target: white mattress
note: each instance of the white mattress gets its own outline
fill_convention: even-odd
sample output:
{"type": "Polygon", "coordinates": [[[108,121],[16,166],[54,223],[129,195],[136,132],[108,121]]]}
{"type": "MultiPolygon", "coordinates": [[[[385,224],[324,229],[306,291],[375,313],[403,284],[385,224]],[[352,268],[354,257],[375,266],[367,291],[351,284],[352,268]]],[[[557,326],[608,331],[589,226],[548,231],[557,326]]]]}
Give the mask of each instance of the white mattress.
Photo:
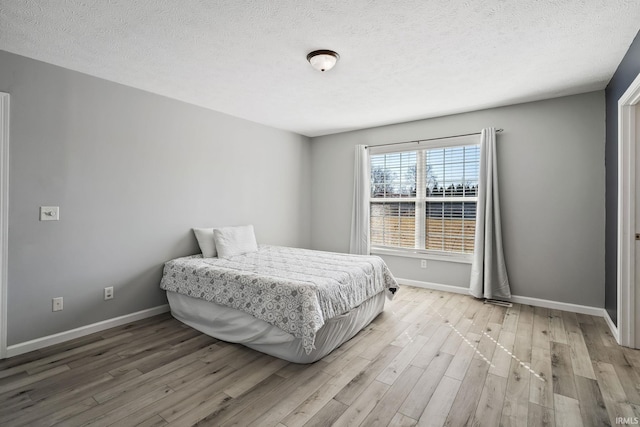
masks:
{"type": "Polygon", "coordinates": [[[383,310],[385,299],[385,292],[380,292],[357,307],[343,314],[327,320],[317,332],[315,339],[315,348],[309,354],[304,349],[302,339],[297,338],[277,327],[241,311],[214,303],[174,292],[166,291],[173,316],[182,322],[210,336],[229,342],[239,343],[261,352],[296,363],[311,363],[317,361],[354,336],[367,325],[383,310]]]}

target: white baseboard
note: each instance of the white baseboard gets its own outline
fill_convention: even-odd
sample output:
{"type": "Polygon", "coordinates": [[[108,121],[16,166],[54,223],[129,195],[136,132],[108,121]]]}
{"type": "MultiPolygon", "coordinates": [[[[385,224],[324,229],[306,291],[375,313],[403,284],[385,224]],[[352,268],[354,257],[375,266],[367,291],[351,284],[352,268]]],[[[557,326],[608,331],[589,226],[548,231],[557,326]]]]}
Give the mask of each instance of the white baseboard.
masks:
{"type": "Polygon", "coordinates": [[[613,336],[617,343],[620,343],[619,336],[619,332],[617,327],[609,315],[609,314],[605,308],[603,316],[613,336]]]}
{"type": "Polygon", "coordinates": [[[536,298],[530,297],[514,296],[509,300],[512,302],[528,305],[565,311],[590,315],[598,317],[603,317],[604,313],[604,308],[580,305],[536,298]]]}
{"type": "Polygon", "coordinates": [[[6,357],[11,357],[74,339],[139,320],[161,314],[169,311],[169,304],[160,306],[140,311],[88,325],[67,331],[62,332],[13,345],[7,347],[6,357]]]}
{"type": "Polygon", "coordinates": [[[460,287],[449,285],[440,284],[431,282],[418,281],[409,279],[396,278],[399,284],[403,284],[411,286],[442,291],[454,293],[464,294],[468,294],[468,289],[460,287]]]}
{"type": "MultiPolygon", "coordinates": [[[[594,307],[554,301],[529,297],[517,296],[513,295],[509,301],[516,303],[540,307],[591,315],[599,317],[603,317],[607,311],[604,308],[594,307]]],[[[397,281],[401,284],[430,289],[455,293],[464,294],[469,294],[468,289],[462,287],[405,279],[397,278],[397,281]]]]}

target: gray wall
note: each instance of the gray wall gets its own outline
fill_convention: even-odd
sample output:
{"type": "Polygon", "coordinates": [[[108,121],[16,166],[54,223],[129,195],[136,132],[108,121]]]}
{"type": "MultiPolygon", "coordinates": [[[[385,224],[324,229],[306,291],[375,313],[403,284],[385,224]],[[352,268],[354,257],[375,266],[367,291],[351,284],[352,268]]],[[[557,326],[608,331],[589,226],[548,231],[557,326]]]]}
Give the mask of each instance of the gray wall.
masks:
{"type": "Polygon", "coordinates": [[[614,74],[605,91],[606,97],[606,224],[606,265],[605,307],[612,321],[617,323],[617,258],[618,172],[618,101],[640,72],[640,32],[639,32],[614,74]]]}
{"type": "MultiPolygon", "coordinates": [[[[352,195],[354,144],[372,145],[476,132],[491,125],[505,130],[498,135],[498,147],[505,255],[513,293],[517,295],[598,307],[604,306],[604,251],[605,195],[604,146],[605,130],[604,91],[432,119],[319,137],[312,139],[312,206],[311,242],[314,249],[348,252],[352,195]]],[[[419,260],[384,256],[391,270],[397,277],[463,287],[468,287],[470,265],[429,260],[427,269],[419,268],[419,260]]]]}
{"type": "Polygon", "coordinates": [[[158,287],[164,260],[199,252],[190,227],[253,223],[259,243],[309,247],[310,195],[310,141],[306,137],[257,124],[5,52],[0,52],[0,91],[11,93],[11,113],[8,281],[8,346],[167,303],[164,293],[158,287]],[[60,222],[38,222],[40,205],[60,205],[60,222]],[[51,298],[64,296],[64,311],[52,313],[51,298]],[[103,287],[115,286],[115,300],[103,301],[103,287]]]}

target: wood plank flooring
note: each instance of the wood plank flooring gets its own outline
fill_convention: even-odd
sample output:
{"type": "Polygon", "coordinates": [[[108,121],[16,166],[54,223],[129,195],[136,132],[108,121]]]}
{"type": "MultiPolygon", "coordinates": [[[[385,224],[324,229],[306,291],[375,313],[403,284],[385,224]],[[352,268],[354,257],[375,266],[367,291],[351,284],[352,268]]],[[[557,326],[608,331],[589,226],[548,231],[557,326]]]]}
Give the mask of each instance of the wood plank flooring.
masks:
{"type": "Polygon", "coordinates": [[[374,322],[330,355],[312,365],[297,365],[203,335],[164,314],[23,355],[0,361],[0,426],[135,426],[359,426],[598,426],[634,424],[640,415],[640,351],[618,347],[602,318],[516,304],[510,308],[486,304],[467,296],[404,286],[374,322]]]}

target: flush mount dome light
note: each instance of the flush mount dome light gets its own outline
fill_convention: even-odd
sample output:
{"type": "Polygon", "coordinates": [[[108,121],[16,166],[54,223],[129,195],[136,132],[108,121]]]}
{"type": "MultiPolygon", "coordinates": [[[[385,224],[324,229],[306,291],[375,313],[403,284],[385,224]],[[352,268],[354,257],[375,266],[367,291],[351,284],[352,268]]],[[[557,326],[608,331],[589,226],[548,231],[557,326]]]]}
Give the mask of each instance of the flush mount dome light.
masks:
{"type": "Polygon", "coordinates": [[[330,50],[318,50],[311,52],[307,55],[307,59],[312,66],[317,70],[323,72],[329,70],[334,67],[336,63],[340,56],[335,52],[330,50]]]}

